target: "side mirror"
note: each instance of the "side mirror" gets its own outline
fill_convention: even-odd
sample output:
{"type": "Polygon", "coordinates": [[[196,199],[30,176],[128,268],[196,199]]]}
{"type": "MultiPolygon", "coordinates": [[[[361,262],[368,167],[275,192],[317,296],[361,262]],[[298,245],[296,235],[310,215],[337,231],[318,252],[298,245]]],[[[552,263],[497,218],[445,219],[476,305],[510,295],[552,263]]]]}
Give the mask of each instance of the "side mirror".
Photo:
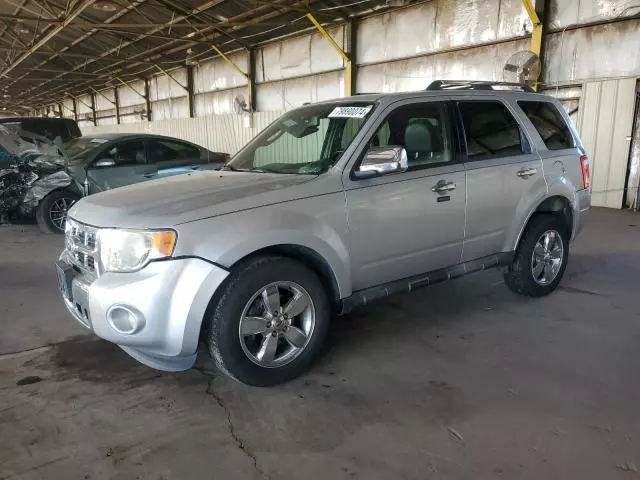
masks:
{"type": "Polygon", "coordinates": [[[96,168],[103,168],[115,166],[115,161],[111,159],[100,159],[95,162],[94,161],[93,167],[96,168]]]}
{"type": "Polygon", "coordinates": [[[406,151],[403,147],[397,146],[389,146],[385,147],[370,147],[358,169],[354,173],[354,178],[359,179],[366,179],[389,174],[404,172],[408,169],[408,159],[406,151]]]}

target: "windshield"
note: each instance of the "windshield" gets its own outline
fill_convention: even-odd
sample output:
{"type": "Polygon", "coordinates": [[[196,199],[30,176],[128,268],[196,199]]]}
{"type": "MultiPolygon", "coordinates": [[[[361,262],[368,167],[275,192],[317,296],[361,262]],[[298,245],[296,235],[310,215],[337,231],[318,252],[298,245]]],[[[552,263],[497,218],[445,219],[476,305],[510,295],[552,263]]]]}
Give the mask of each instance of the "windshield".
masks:
{"type": "Polygon", "coordinates": [[[79,137],[63,144],[62,148],[68,159],[70,164],[82,163],[89,151],[90,151],[108,141],[107,139],[92,137],[79,137]]]}
{"type": "Polygon", "coordinates": [[[261,133],[232,159],[224,168],[229,170],[291,174],[318,174],[326,170],[335,163],[354,138],[373,110],[374,104],[353,102],[348,104],[342,103],[323,104],[304,107],[286,113],[261,133]]]}

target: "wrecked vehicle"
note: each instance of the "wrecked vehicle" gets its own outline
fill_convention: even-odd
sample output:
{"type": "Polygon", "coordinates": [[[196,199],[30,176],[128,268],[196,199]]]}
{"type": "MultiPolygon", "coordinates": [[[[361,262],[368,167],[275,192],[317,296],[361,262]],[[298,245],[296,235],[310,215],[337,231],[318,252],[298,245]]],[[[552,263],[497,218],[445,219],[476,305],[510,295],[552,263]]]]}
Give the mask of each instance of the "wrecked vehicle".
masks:
{"type": "Polygon", "coordinates": [[[0,125],[0,223],[6,223],[10,221],[18,221],[36,216],[41,227],[47,231],[63,231],[67,209],[81,197],[81,188],[65,170],[65,159],[60,149],[44,136],[27,132],[12,133],[0,125]],[[44,219],[45,209],[48,219],[44,219]],[[49,228],[43,228],[42,223],[49,228]]]}
{"type": "Polygon", "coordinates": [[[0,206],[0,221],[35,217],[41,230],[46,233],[64,233],[67,211],[82,196],[144,181],[199,170],[218,169],[227,161],[228,154],[210,151],[189,142],[168,137],[142,134],[114,134],[74,138],[58,147],[45,137],[36,134],[23,132],[12,134],[0,125],[0,206]]]}

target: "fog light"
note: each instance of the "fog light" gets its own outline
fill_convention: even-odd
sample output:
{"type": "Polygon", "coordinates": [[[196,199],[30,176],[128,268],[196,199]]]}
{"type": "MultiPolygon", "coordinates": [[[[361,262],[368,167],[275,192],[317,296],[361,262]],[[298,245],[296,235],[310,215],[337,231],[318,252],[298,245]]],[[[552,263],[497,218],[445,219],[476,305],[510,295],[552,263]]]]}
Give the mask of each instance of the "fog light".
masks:
{"type": "Polygon", "coordinates": [[[117,305],[110,308],[107,313],[107,319],[110,326],[120,334],[129,335],[139,332],[143,327],[145,322],[142,314],[134,309],[120,305],[117,305]]]}

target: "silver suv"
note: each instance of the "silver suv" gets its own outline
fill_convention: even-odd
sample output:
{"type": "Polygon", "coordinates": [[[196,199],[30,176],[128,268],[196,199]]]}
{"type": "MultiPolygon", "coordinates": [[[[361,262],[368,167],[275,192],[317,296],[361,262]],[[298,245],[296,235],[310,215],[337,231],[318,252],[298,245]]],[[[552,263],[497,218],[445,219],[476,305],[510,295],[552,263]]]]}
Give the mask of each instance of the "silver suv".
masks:
{"type": "Polygon", "coordinates": [[[435,82],[426,91],[395,94],[367,94],[309,105],[287,112],[244,147],[221,171],[197,172],[125,187],[81,199],[69,212],[65,248],[56,266],[65,305],[79,322],[150,367],[171,371],[188,369],[194,364],[199,340],[206,344],[217,366],[230,376],[246,384],[265,386],[287,381],[305,371],[321,349],[333,316],[390,295],[495,266],[503,266],[507,287],[518,293],[539,298],[555,290],[566,268],[570,242],[580,230],[590,204],[589,163],[571,122],[557,101],[520,86],[474,82],[435,82]]]}

